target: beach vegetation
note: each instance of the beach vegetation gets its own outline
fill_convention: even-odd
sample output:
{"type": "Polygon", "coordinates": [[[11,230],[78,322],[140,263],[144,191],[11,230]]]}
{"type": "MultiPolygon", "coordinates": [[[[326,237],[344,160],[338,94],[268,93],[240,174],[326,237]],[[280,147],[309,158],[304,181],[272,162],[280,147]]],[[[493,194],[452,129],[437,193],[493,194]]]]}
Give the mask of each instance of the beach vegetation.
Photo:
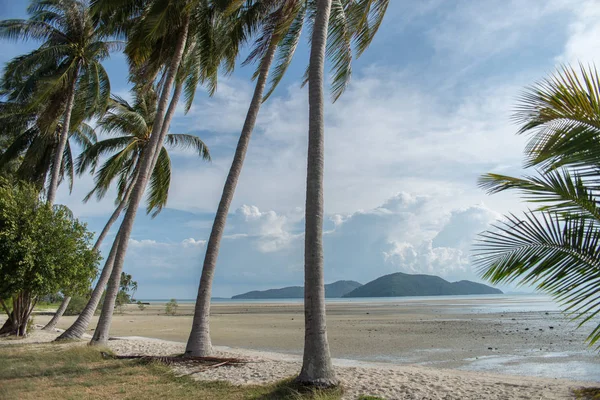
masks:
{"type": "Polygon", "coordinates": [[[20,182],[15,183],[4,180],[0,182],[0,297],[3,310],[9,318],[0,330],[0,334],[26,335],[29,318],[40,296],[59,291],[70,294],[84,293],[89,287],[94,277],[100,254],[91,248],[92,233],[87,230],[86,226],[74,218],[70,210],[63,206],[48,207],[40,198],[38,190],[31,184],[20,182]],[[7,302],[11,303],[10,309],[7,302]]]}
{"type": "Polygon", "coordinates": [[[122,398],[148,400],[161,400],[166,398],[252,400],[340,400],[342,395],[341,389],[323,390],[308,389],[297,386],[291,378],[269,385],[260,386],[256,385],[238,386],[223,382],[212,382],[196,381],[189,376],[176,376],[171,368],[162,364],[144,362],[137,360],[119,360],[103,357],[101,351],[110,354],[109,350],[96,347],[53,344],[35,345],[35,351],[31,351],[31,345],[13,345],[0,347],[0,380],[10,384],[0,385],[0,398],[42,398],[52,400],[68,398],[85,398],[89,399],[112,398],[122,398]]]}
{"type": "Polygon", "coordinates": [[[173,316],[177,314],[177,310],[179,306],[177,300],[175,299],[171,299],[170,301],[165,304],[165,312],[168,316],[169,315],[173,316]]]}
{"type": "Polygon", "coordinates": [[[63,314],[69,316],[79,315],[83,310],[89,299],[89,293],[85,295],[73,295],[70,300],[63,314]]]}

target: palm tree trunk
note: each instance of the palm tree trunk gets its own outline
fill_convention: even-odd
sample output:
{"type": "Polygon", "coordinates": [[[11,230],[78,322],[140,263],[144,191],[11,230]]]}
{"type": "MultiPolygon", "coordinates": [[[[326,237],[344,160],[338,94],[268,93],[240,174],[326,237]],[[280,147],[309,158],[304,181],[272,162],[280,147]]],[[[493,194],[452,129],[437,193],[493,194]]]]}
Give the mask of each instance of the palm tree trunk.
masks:
{"type": "Polygon", "coordinates": [[[212,352],[212,345],[210,336],[209,321],[212,284],[221,242],[229,210],[243,165],[257,117],[263,101],[263,95],[271,65],[278,45],[272,41],[263,60],[253,96],[247,114],[228,176],[226,180],[207,246],[195,307],[193,323],[186,349],[186,356],[209,356],[212,352]]]}
{"type": "MultiPolygon", "coordinates": [[[[103,269],[92,295],[85,308],[71,327],[56,339],[71,339],[80,338],[86,330],[95,311],[113,267],[111,259],[111,255],[113,251],[111,247],[111,252],[103,269]],[[77,332],[83,327],[83,332],[76,334],[68,333],[74,325],[78,325],[77,332]],[[88,308],[91,308],[91,314],[87,316],[89,312],[88,308]],[[96,293],[98,286],[99,288],[99,294],[96,293]],[[84,312],[87,314],[84,316],[84,312]]],[[[128,188],[123,199],[113,213],[105,225],[98,238],[92,250],[98,251],[110,229],[116,221],[127,204],[133,188],[133,182],[128,188]]],[[[64,313],[72,297],[68,296],[64,298],[59,308],[53,317],[42,330],[53,330],[64,313]]],[[[134,173],[134,182],[138,174],[134,173]]],[[[117,235],[115,242],[119,239],[117,235]]]]}
{"type": "MultiPolygon", "coordinates": [[[[120,233],[117,233],[110,251],[109,255],[96,285],[88,302],[74,323],[64,332],[56,340],[73,339],[80,339],[87,329],[99,303],[112,271],[120,237],[120,233]]],[[[97,240],[94,249],[98,250],[102,242],[112,226],[128,203],[135,182],[138,176],[137,171],[122,200],[111,216],[97,240]]]]}
{"type": "Polygon", "coordinates": [[[54,203],[60,177],[60,174],[64,151],[68,140],[70,127],[70,121],[75,99],[77,81],[79,73],[79,65],[75,70],[69,89],[68,99],[66,105],[63,126],[58,145],[55,151],[50,182],[47,195],[47,202],[51,207],[54,203]]]}
{"type": "Polygon", "coordinates": [[[176,110],[177,105],[183,90],[183,82],[177,82],[173,94],[171,101],[164,120],[161,126],[161,140],[157,143],[157,147],[154,151],[153,162],[150,171],[154,171],[160,152],[163,146],[164,140],[169,131],[171,122],[176,110]]]}
{"type": "Polygon", "coordinates": [[[169,67],[168,74],[159,102],[149,142],[141,156],[139,177],[135,183],[130,202],[121,225],[119,242],[112,271],[108,285],[105,299],[99,321],[91,343],[100,345],[107,344],[109,333],[116,297],[118,293],[120,279],[128,243],[133,227],[137,211],[142,199],[150,176],[155,151],[159,148],[158,144],[162,143],[162,124],[164,120],[179,66],[183,55],[188,34],[190,19],[188,15],[185,21],[169,67]]]}
{"type": "Polygon", "coordinates": [[[305,342],[302,368],[297,381],[303,384],[322,387],[334,386],[338,383],[331,361],[326,329],[324,278],[324,261],[322,237],[324,205],[323,191],[324,167],[324,65],[331,0],[318,0],[312,38],[309,69],[309,132],[305,221],[305,287],[304,291],[305,323],[305,342]]]}
{"type": "Polygon", "coordinates": [[[71,296],[65,296],[59,307],[55,313],[52,318],[42,329],[43,330],[48,331],[52,331],[53,330],[64,313],[70,302],[71,298],[71,296]]]}

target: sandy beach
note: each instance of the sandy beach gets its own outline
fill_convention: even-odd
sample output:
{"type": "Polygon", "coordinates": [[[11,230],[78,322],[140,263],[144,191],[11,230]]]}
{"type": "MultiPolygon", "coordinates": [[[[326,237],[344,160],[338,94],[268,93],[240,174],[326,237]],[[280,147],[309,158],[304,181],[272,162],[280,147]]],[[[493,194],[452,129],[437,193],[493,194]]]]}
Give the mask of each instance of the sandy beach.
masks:
{"type": "MultiPolygon", "coordinates": [[[[390,400],[465,400],[494,399],[500,400],[525,399],[573,399],[572,389],[589,386],[594,383],[554,379],[504,375],[444,369],[436,369],[419,366],[404,366],[333,359],[337,374],[344,389],[343,399],[357,399],[359,395],[368,394],[390,400]]],[[[197,372],[197,367],[175,366],[173,371],[179,375],[188,375],[194,379],[208,381],[226,381],[236,385],[267,384],[291,377],[298,373],[301,365],[301,358],[295,355],[229,348],[217,346],[215,355],[221,357],[230,357],[241,358],[249,362],[240,366],[226,366],[197,372]]],[[[141,337],[116,337],[108,343],[108,347],[117,355],[153,355],[160,356],[180,354],[184,351],[184,343],[141,337]]],[[[0,346],[26,342],[30,344],[50,342],[57,336],[59,332],[44,332],[37,329],[25,341],[9,340],[0,340],[0,346]]],[[[83,341],[57,344],[57,346],[70,346],[85,345],[87,341],[83,341]]]]}
{"type": "MultiPolygon", "coordinates": [[[[433,368],[469,370],[507,374],[590,381],[600,381],[600,357],[583,342],[590,329],[575,330],[576,326],[542,298],[505,297],[498,298],[469,298],[413,300],[399,302],[345,303],[328,303],[328,331],[332,356],[341,359],[405,365],[419,365],[433,368]]],[[[301,355],[303,340],[303,312],[301,304],[266,303],[215,303],[212,308],[211,327],[213,345],[296,355],[301,355]]],[[[142,312],[134,305],[127,306],[123,314],[115,314],[111,333],[116,336],[143,336],[178,342],[186,342],[190,330],[193,304],[180,304],[177,317],[164,315],[164,304],[152,304],[142,312]]],[[[75,317],[64,317],[58,327],[67,328],[75,317]]],[[[50,317],[46,315],[36,316],[36,323],[44,324],[50,317]]]]}

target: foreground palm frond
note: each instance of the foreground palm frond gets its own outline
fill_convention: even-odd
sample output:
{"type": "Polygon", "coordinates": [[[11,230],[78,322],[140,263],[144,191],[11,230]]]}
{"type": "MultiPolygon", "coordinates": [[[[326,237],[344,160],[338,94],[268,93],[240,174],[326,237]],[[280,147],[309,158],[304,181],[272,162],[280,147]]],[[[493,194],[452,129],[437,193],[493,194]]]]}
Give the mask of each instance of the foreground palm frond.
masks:
{"type": "Polygon", "coordinates": [[[547,170],[562,167],[574,168],[597,176],[600,163],[600,85],[600,78],[595,67],[586,68],[581,64],[579,70],[566,66],[550,77],[527,89],[522,96],[514,118],[521,126],[519,133],[532,134],[526,149],[527,157],[527,166],[541,166],[547,170]]]}
{"type": "MultiPolygon", "coordinates": [[[[600,312],[600,210],[599,206],[600,170],[600,80],[595,68],[580,67],[579,72],[567,66],[550,78],[529,89],[521,100],[516,117],[521,126],[519,133],[533,133],[526,148],[526,166],[536,166],[539,176],[527,176],[519,178],[489,173],[480,178],[479,185],[491,194],[507,190],[517,190],[525,201],[536,204],[537,208],[519,217],[512,214],[496,224],[494,229],[481,233],[474,247],[474,263],[484,278],[494,283],[518,283],[524,285],[534,285],[538,290],[552,295],[581,326],[597,317],[600,312]]],[[[594,346],[600,339],[600,322],[588,336],[589,343],[594,346]]]]}
{"type": "MultiPolygon", "coordinates": [[[[518,280],[520,284],[533,284],[540,290],[551,294],[583,325],[600,312],[600,255],[598,248],[600,241],[600,226],[597,221],[575,217],[566,220],[554,213],[545,212],[537,214],[528,211],[522,219],[510,214],[506,221],[495,225],[496,229],[482,233],[475,247],[475,265],[481,270],[483,278],[495,283],[510,283],[518,280]]],[[[600,323],[588,337],[592,345],[600,339],[600,323]]]]}

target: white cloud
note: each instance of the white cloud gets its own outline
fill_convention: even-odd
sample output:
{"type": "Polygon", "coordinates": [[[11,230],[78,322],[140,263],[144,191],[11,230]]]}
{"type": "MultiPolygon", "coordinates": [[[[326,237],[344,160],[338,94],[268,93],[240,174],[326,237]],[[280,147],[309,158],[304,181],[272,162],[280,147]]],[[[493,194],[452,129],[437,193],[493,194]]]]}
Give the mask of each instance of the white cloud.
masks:
{"type": "Polygon", "coordinates": [[[586,63],[598,61],[600,52],[600,2],[593,0],[582,0],[573,10],[576,18],[569,24],[569,37],[566,43],[564,53],[558,60],[561,62],[575,63],[580,61],[586,63]]]}
{"type": "MultiPolygon", "coordinates": [[[[331,217],[337,223],[324,234],[325,274],[327,282],[343,279],[354,279],[364,283],[385,274],[396,272],[435,274],[451,280],[467,279],[478,280],[469,263],[469,250],[473,237],[499,215],[482,205],[453,210],[447,207],[446,198],[399,193],[375,208],[331,217]]],[[[300,229],[299,210],[293,210],[288,216],[272,211],[262,211],[256,206],[242,206],[232,215],[230,229],[233,233],[223,237],[215,279],[215,295],[228,296],[249,290],[298,284],[303,282],[303,235],[300,229]]],[[[185,291],[178,296],[189,297],[193,296],[199,278],[208,232],[204,231],[202,239],[189,238],[178,242],[163,242],[149,239],[131,240],[126,262],[126,270],[140,279],[140,296],[153,297],[145,294],[143,287],[155,287],[160,281],[167,287],[185,285],[185,291]]]]}

